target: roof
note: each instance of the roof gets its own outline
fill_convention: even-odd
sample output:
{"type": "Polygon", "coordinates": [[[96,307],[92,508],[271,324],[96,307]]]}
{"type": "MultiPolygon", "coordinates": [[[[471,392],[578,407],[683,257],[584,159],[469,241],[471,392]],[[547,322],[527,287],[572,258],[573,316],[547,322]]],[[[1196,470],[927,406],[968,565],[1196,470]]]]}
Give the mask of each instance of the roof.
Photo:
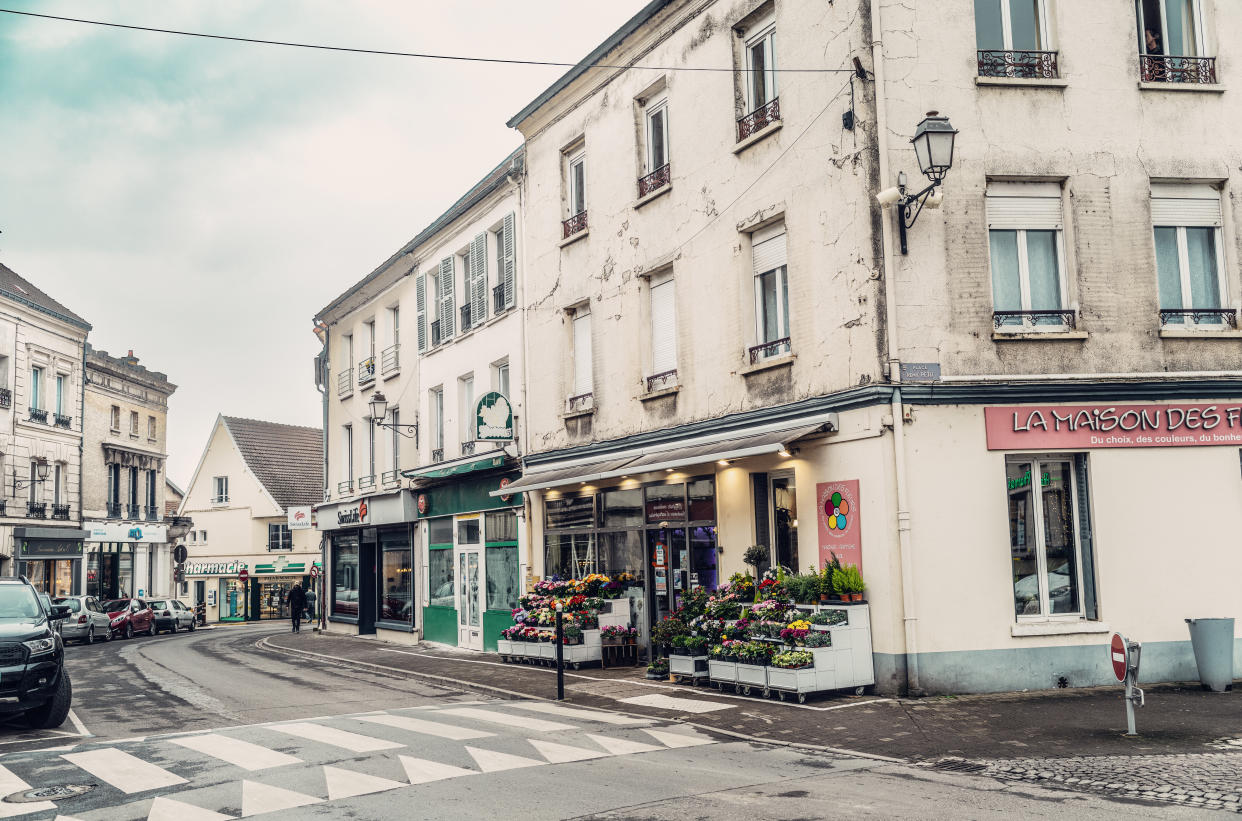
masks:
{"type": "Polygon", "coordinates": [[[323,493],[322,452],[323,441],[321,428],[298,426],[234,417],[222,417],[224,423],[251,471],[281,508],[311,505],[321,502],[323,493]]]}
{"type": "Polygon", "coordinates": [[[652,0],[615,32],[529,104],[507,122],[507,127],[514,128],[582,75],[605,55],[614,49],[673,0],[652,0]]]}
{"type": "Polygon", "coordinates": [[[166,475],[165,480],[167,486],[172,489],[177,496],[184,498],[185,494],[183,490],[166,475]]]}
{"type": "Polygon", "coordinates": [[[519,146],[443,213],[373,271],[316,313],[316,319],[320,319],[338,307],[350,296],[381,276],[401,257],[414,251],[433,236],[500,186],[515,166],[520,168],[524,157],[524,146],[519,146]]]}
{"type": "Polygon", "coordinates": [[[88,331],[93,328],[85,319],[76,314],[6,266],[0,262],[0,296],[30,307],[38,311],[88,331]]]}

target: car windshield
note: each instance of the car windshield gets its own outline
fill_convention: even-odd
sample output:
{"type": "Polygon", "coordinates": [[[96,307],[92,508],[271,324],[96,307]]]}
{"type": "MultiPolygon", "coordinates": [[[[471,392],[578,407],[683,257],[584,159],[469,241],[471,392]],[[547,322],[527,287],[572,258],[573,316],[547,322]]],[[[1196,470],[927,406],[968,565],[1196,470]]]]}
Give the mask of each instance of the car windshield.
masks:
{"type": "Polygon", "coordinates": [[[71,613],[77,613],[81,608],[81,603],[79,599],[73,598],[60,597],[52,600],[53,605],[59,605],[68,607],[71,613]]]}
{"type": "Polygon", "coordinates": [[[24,584],[6,584],[0,586],[0,621],[27,621],[38,618],[42,615],[42,608],[32,589],[24,584]]]}
{"type": "Polygon", "coordinates": [[[104,609],[109,612],[113,612],[128,609],[130,602],[127,598],[120,600],[112,600],[104,602],[104,609]]]}

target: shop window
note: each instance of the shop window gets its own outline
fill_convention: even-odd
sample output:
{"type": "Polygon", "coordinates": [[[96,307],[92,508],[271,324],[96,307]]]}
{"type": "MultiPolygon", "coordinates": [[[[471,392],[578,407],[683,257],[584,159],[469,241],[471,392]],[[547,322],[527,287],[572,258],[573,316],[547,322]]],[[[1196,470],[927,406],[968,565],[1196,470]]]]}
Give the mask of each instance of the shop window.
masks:
{"type": "Polygon", "coordinates": [[[494,544],[498,542],[507,542],[516,544],[518,539],[517,530],[517,517],[513,511],[500,511],[485,514],[485,541],[489,544],[494,544]]]}
{"type": "Polygon", "coordinates": [[[595,497],[590,495],[545,500],[545,528],[552,529],[591,527],[595,525],[594,506],[595,497]]]}
{"type": "Polygon", "coordinates": [[[609,528],[622,527],[637,527],[643,525],[643,492],[641,488],[622,490],[611,490],[603,493],[603,527],[609,528]]]}
{"type": "Polygon", "coordinates": [[[1069,456],[1010,456],[1006,462],[1006,476],[1015,615],[1020,620],[1074,617],[1094,618],[1094,585],[1091,573],[1089,498],[1086,456],[1081,454],[1069,456]]]}
{"type": "Polygon", "coordinates": [[[481,535],[480,530],[480,520],[477,516],[472,518],[457,520],[457,544],[462,545],[470,545],[479,544],[481,535]]]}
{"type": "Polygon", "coordinates": [[[358,617],[359,597],[359,544],[356,536],[336,538],[333,545],[333,583],[331,612],[336,616],[358,617]]]}
{"type": "Polygon", "coordinates": [[[714,522],[716,518],[715,507],[714,479],[708,478],[689,482],[688,487],[689,513],[688,517],[690,521],[709,521],[714,522]]]}
{"type": "Polygon", "coordinates": [[[399,530],[383,532],[379,535],[382,554],[379,605],[378,616],[379,620],[401,622],[411,627],[413,623],[413,574],[412,553],[407,532],[404,528],[399,530]]]}
{"type": "Polygon", "coordinates": [[[658,525],[669,522],[685,522],[687,512],[685,494],[685,485],[681,483],[646,487],[645,510],[646,523],[650,525],[658,525]]]}
{"type": "Polygon", "coordinates": [[[453,555],[454,551],[448,548],[437,548],[429,551],[428,566],[428,585],[429,605],[435,607],[455,608],[453,555]]]}
{"type": "Polygon", "coordinates": [[[1223,307],[1227,304],[1221,237],[1222,215],[1219,192],[1207,185],[1152,185],[1152,217],[1157,265],[1159,304],[1161,326],[1219,328],[1236,323],[1234,311],[1223,307]]]}
{"type": "Polygon", "coordinates": [[[453,519],[442,517],[441,518],[431,519],[428,524],[428,536],[429,544],[433,546],[452,546],[454,538],[453,535],[453,519]]]}
{"type": "Polygon", "coordinates": [[[563,578],[579,578],[583,575],[603,571],[596,547],[595,533],[557,533],[546,536],[545,572],[548,576],[557,575],[563,578]]]}
{"type": "Polygon", "coordinates": [[[292,545],[291,532],[287,524],[281,523],[268,523],[268,551],[292,550],[292,545]]]}
{"type": "Polygon", "coordinates": [[[644,556],[643,540],[639,530],[599,533],[599,551],[602,561],[602,572],[614,578],[622,574],[628,574],[636,579],[642,579],[644,556]]]}
{"type": "Polygon", "coordinates": [[[987,189],[987,212],[994,309],[994,328],[1004,331],[1055,331],[1074,326],[1074,313],[1067,309],[1068,297],[1065,273],[1061,188],[1058,183],[1032,183],[992,182],[987,189]]]}
{"type": "Polygon", "coordinates": [[[516,546],[487,546],[485,550],[486,584],[487,597],[485,609],[508,612],[516,607],[519,594],[518,550],[516,546]]]}

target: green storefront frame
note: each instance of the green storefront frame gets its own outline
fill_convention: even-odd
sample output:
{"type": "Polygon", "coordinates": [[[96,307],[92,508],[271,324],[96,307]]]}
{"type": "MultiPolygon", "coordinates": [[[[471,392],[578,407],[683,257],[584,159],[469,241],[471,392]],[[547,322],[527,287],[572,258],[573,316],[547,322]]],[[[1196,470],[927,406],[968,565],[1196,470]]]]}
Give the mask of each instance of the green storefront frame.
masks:
{"type": "Polygon", "coordinates": [[[457,612],[455,608],[439,606],[424,606],[423,611],[423,628],[425,640],[437,642],[456,647],[458,642],[457,619],[457,612]]]}

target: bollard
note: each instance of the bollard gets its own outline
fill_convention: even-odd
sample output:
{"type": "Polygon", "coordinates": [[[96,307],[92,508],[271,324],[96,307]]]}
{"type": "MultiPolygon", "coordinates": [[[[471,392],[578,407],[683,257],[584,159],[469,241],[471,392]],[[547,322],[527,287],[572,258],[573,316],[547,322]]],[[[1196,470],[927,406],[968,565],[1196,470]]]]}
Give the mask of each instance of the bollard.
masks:
{"type": "Polygon", "coordinates": [[[564,694],[563,627],[563,606],[561,602],[557,602],[556,607],[555,635],[556,649],[555,656],[557,672],[557,701],[564,700],[564,694]]]}

